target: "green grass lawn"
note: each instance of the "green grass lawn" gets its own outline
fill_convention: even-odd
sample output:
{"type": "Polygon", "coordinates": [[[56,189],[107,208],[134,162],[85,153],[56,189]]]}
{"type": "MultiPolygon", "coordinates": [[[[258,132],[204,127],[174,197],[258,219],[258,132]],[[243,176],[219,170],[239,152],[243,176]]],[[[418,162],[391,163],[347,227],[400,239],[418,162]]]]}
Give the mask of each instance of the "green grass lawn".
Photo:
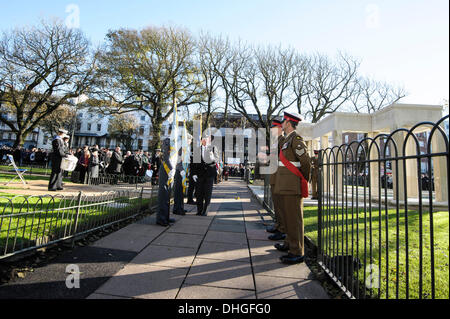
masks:
{"type": "MultiPolygon", "coordinates": [[[[74,232],[77,209],[78,197],[36,197],[32,196],[27,198],[22,196],[18,197],[12,194],[0,193],[0,256],[15,251],[35,246],[40,242],[42,238],[52,240],[68,236],[74,232]]],[[[97,196],[84,198],[81,205],[90,205],[81,209],[78,221],[77,232],[88,230],[133,215],[143,205],[153,204],[156,198],[150,199],[130,199],[126,197],[115,198],[103,196],[101,199],[97,196]],[[104,201],[112,201],[105,205],[104,201]]],[[[138,193],[133,193],[133,197],[138,197],[138,193]]]]}
{"type": "MultiPolygon", "coordinates": [[[[29,170],[25,173],[25,175],[36,174],[50,175],[51,171],[51,169],[50,167],[46,168],[30,167],[31,166],[18,166],[19,169],[25,169],[29,170]]],[[[3,171],[7,172],[14,169],[13,166],[4,165],[0,165],[0,171],[3,171]]]]}
{"type": "MultiPolygon", "coordinates": [[[[8,185],[4,185],[14,177],[18,175],[14,174],[10,174],[0,172],[0,189],[23,189],[23,185],[22,182],[18,176],[12,183],[8,185]]],[[[49,179],[49,176],[27,175],[24,176],[25,181],[42,181],[46,183],[48,183],[49,179]]],[[[63,182],[66,183],[70,184],[70,178],[63,178],[63,182]]]]}
{"type": "MultiPolygon", "coordinates": [[[[419,298],[420,260],[422,261],[423,298],[431,298],[431,256],[430,215],[427,211],[422,213],[422,223],[420,221],[420,215],[418,211],[408,211],[408,228],[406,232],[405,210],[400,210],[398,215],[399,221],[397,231],[397,210],[389,210],[387,214],[383,211],[380,216],[378,211],[373,210],[371,217],[361,209],[358,214],[354,213],[352,232],[351,213],[349,211],[349,226],[342,225],[343,216],[342,209],[329,220],[328,229],[326,223],[324,226],[336,240],[326,243],[326,248],[332,249],[334,241],[336,254],[329,250],[327,255],[349,255],[358,256],[362,263],[376,265],[377,270],[381,266],[380,277],[381,281],[380,298],[396,298],[396,291],[398,283],[398,298],[406,298],[406,290],[407,274],[409,278],[409,298],[419,298]],[[399,253],[397,257],[397,232],[399,236],[399,253]],[[420,239],[422,239],[422,255],[420,255],[420,239]],[[408,234],[408,251],[406,244],[406,234],[408,234]],[[370,230],[369,221],[372,220],[372,230],[370,230]],[[420,237],[420,224],[422,224],[422,235],[420,237]],[[372,252],[370,252],[370,238],[372,242],[372,252]],[[364,236],[367,240],[364,248],[364,236]],[[381,246],[381,257],[378,251],[381,246]],[[409,269],[407,272],[407,261],[409,269]],[[348,241],[348,246],[344,243],[348,241]]],[[[449,212],[433,212],[434,245],[435,298],[449,298],[449,212]]],[[[304,214],[305,234],[317,244],[317,207],[305,207],[304,214]]],[[[364,283],[369,273],[364,274],[364,266],[358,273],[361,282],[364,283]]],[[[376,297],[379,291],[372,288],[372,292],[376,297]]]]}

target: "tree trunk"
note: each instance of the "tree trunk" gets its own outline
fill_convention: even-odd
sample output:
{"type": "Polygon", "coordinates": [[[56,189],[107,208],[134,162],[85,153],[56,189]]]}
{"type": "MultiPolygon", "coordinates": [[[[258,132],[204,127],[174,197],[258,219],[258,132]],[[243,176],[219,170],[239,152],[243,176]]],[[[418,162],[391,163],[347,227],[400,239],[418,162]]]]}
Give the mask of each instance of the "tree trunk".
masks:
{"type": "Polygon", "coordinates": [[[20,146],[24,146],[23,145],[25,141],[25,135],[24,137],[23,132],[17,132],[16,135],[16,139],[14,143],[13,148],[16,148],[20,146]]]}
{"type": "Polygon", "coordinates": [[[156,149],[161,148],[161,141],[162,123],[163,125],[162,121],[155,120],[155,121],[152,128],[153,130],[153,145],[152,150],[154,155],[156,149]]]}

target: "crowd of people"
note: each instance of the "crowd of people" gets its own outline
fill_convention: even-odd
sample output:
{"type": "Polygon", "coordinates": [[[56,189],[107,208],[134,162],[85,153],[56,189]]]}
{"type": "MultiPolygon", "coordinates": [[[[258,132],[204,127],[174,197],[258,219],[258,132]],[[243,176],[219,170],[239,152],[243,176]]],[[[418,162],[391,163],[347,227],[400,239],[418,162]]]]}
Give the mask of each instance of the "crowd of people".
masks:
{"type": "Polygon", "coordinates": [[[159,154],[158,150],[153,157],[148,153],[141,150],[129,151],[123,154],[121,148],[117,147],[112,150],[105,147],[99,148],[97,144],[93,146],[85,146],[70,152],[79,160],[75,169],[72,174],[74,182],[86,183],[88,178],[95,179],[102,175],[123,175],[129,177],[137,177],[133,180],[143,180],[148,171],[152,171],[152,183],[156,184],[160,165],[159,154]]]}
{"type": "Polygon", "coordinates": [[[44,149],[40,148],[25,149],[24,147],[13,148],[5,145],[0,148],[0,160],[3,162],[7,161],[7,155],[12,155],[16,163],[21,166],[24,165],[35,165],[44,166],[48,164],[50,152],[44,149]]]}

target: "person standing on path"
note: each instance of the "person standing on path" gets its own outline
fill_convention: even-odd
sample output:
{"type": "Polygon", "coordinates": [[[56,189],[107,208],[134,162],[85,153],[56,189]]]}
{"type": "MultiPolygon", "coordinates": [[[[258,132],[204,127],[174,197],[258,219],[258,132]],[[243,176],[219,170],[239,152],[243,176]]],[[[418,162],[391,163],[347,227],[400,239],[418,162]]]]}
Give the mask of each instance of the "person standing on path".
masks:
{"type": "MultiPolygon", "coordinates": [[[[274,206],[275,218],[275,223],[272,227],[267,229],[268,232],[273,234],[267,239],[276,241],[286,239],[284,222],[283,217],[283,213],[281,210],[280,195],[274,193],[275,186],[276,182],[276,172],[270,175],[270,185],[271,189],[272,201],[274,206]]],[[[276,149],[279,153],[284,140],[282,128],[282,122],[278,120],[273,120],[271,129],[276,130],[276,135],[278,142],[276,149]]],[[[272,147],[273,149],[276,147],[272,147]]]]}
{"type": "Polygon", "coordinates": [[[286,231],[286,238],[284,244],[276,244],[275,247],[281,251],[287,251],[288,255],[280,257],[281,262],[288,264],[295,264],[304,262],[304,235],[303,212],[303,198],[309,197],[308,188],[308,184],[311,167],[310,169],[311,160],[308,154],[306,146],[301,136],[297,134],[296,130],[297,126],[301,119],[299,114],[285,112],[282,126],[285,136],[279,155],[279,165],[277,173],[274,194],[279,195],[280,197],[281,210],[285,221],[286,231]]]}
{"type": "Polygon", "coordinates": [[[183,177],[180,173],[184,171],[181,155],[182,157],[182,150],[180,149],[178,154],[179,156],[179,160],[176,166],[176,170],[174,180],[174,199],[173,214],[178,215],[184,215],[186,214],[186,210],[184,208],[184,200],[183,185],[182,183],[183,177]]]}
{"type": "Polygon", "coordinates": [[[193,163],[193,179],[197,186],[196,195],[197,215],[202,216],[207,216],[212,194],[213,187],[217,172],[216,167],[219,157],[215,148],[211,145],[209,136],[203,136],[201,143],[201,163],[193,163]]]}
{"type": "Polygon", "coordinates": [[[52,169],[49,181],[48,187],[48,191],[56,191],[63,190],[62,181],[63,177],[63,173],[61,169],[61,165],[62,159],[66,157],[70,153],[66,152],[66,148],[64,144],[63,138],[68,132],[63,129],[59,129],[58,134],[52,142],[52,149],[53,151],[51,155],[52,169]]]}
{"type": "Polygon", "coordinates": [[[166,227],[170,225],[170,223],[175,223],[175,219],[170,218],[170,197],[171,185],[168,185],[169,173],[173,168],[170,159],[170,138],[165,138],[162,144],[161,153],[161,163],[159,173],[159,186],[158,197],[159,207],[156,218],[156,224],[161,226],[166,227]]]}

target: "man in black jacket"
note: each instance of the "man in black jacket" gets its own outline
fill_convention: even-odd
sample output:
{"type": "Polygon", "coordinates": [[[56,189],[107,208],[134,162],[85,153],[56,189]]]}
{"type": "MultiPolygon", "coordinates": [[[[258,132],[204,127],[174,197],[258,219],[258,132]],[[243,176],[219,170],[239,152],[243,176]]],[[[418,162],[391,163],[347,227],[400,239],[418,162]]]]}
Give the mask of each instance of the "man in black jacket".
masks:
{"type": "Polygon", "coordinates": [[[197,187],[196,195],[197,215],[202,216],[207,216],[212,194],[214,181],[217,173],[216,164],[218,161],[219,157],[215,148],[209,143],[208,144],[209,137],[207,137],[202,139],[202,144],[200,148],[201,154],[201,163],[193,163],[192,168],[192,175],[197,187]]]}
{"type": "Polygon", "coordinates": [[[58,130],[58,134],[52,142],[52,149],[53,151],[51,155],[51,163],[52,169],[48,186],[48,190],[51,191],[63,190],[62,183],[63,176],[61,168],[62,159],[68,155],[68,151],[65,146],[63,138],[67,133],[67,131],[63,129],[58,130]]]}

